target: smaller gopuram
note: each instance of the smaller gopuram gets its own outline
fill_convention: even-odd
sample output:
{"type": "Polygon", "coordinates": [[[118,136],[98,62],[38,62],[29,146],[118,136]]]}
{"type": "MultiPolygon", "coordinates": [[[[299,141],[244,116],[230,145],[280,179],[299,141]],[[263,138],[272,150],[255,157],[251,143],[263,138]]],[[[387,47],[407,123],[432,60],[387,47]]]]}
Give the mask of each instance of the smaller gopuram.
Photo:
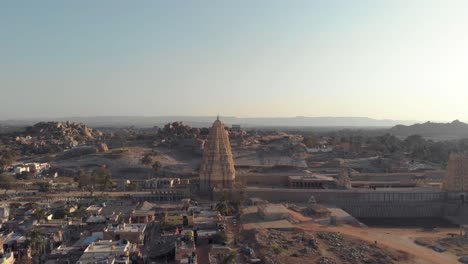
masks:
{"type": "Polygon", "coordinates": [[[339,174],[337,183],[337,187],[340,189],[351,189],[352,187],[349,175],[349,168],[342,168],[339,174]]]}
{"type": "Polygon", "coordinates": [[[463,154],[451,154],[448,163],[443,185],[445,190],[452,192],[468,192],[468,156],[463,154]]]}

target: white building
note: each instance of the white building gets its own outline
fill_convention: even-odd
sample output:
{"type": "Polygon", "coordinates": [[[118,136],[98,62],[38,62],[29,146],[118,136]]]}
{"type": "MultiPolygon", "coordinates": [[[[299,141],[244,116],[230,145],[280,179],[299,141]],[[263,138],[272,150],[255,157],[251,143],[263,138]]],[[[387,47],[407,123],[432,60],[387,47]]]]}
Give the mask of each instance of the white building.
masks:
{"type": "Polygon", "coordinates": [[[78,261],[77,264],[102,264],[106,263],[121,264],[127,264],[131,263],[130,258],[131,245],[129,242],[117,241],[104,240],[95,242],[88,246],[85,250],[83,254],[78,261]]]}
{"type": "Polygon", "coordinates": [[[14,173],[17,174],[22,174],[24,172],[29,172],[30,170],[30,168],[26,166],[19,166],[14,168],[14,173]]]}

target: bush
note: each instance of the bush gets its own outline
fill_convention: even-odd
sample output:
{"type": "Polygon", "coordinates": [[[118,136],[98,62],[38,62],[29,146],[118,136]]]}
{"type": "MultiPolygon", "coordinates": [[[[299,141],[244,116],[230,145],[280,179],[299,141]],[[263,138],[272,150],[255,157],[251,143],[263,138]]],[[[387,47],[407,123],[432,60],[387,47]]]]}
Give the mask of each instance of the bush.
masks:
{"type": "Polygon", "coordinates": [[[58,210],[54,212],[53,217],[53,219],[62,219],[66,217],[67,216],[67,212],[63,209],[58,209],[58,210]]]}
{"type": "Polygon", "coordinates": [[[227,242],[227,235],[223,232],[219,232],[217,233],[212,236],[212,240],[214,244],[222,244],[227,242]]]}
{"type": "Polygon", "coordinates": [[[12,208],[17,208],[21,207],[21,203],[11,203],[9,207],[12,208]]]}
{"type": "Polygon", "coordinates": [[[281,254],[282,250],[281,248],[275,246],[274,248],[273,246],[273,252],[278,255],[279,254],[281,254]]]}

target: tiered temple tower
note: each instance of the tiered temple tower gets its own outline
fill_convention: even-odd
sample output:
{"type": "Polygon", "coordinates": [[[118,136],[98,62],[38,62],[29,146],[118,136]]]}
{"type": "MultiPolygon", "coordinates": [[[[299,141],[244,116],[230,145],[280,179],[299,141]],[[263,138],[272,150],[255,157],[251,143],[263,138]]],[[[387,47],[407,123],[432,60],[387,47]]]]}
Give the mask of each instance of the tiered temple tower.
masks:
{"type": "Polygon", "coordinates": [[[210,129],[210,131],[206,142],[204,148],[203,158],[199,173],[200,177],[200,187],[201,191],[210,191],[214,188],[232,188],[235,180],[235,171],[229,138],[228,131],[225,130],[224,124],[220,121],[219,116],[210,129]]]}
{"type": "Polygon", "coordinates": [[[448,162],[447,169],[444,180],[444,189],[448,191],[459,192],[468,192],[468,156],[460,154],[451,154],[448,162]]]}

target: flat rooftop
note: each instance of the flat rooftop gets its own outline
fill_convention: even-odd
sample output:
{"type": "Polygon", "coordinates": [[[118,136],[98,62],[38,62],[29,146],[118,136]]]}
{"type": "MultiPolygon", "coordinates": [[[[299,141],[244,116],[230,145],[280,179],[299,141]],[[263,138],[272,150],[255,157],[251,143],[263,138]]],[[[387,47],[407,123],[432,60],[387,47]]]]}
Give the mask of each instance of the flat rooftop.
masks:
{"type": "Polygon", "coordinates": [[[107,228],[106,226],[105,232],[144,232],[146,228],[147,225],[145,224],[121,224],[117,226],[109,225],[107,228]]]}
{"type": "Polygon", "coordinates": [[[90,263],[102,262],[113,263],[117,259],[121,260],[128,259],[124,254],[129,251],[130,247],[130,243],[125,244],[120,241],[113,242],[111,241],[99,241],[89,245],[82,255],[77,263],[85,264],[90,263]]]}
{"type": "Polygon", "coordinates": [[[84,252],[87,253],[97,253],[101,252],[106,253],[106,252],[111,253],[115,253],[128,251],[129,247],[130,247],[130,243],[124,243],[121,241],[102,240],[93,243],[90,245],[88,247],[84,252]]]}

